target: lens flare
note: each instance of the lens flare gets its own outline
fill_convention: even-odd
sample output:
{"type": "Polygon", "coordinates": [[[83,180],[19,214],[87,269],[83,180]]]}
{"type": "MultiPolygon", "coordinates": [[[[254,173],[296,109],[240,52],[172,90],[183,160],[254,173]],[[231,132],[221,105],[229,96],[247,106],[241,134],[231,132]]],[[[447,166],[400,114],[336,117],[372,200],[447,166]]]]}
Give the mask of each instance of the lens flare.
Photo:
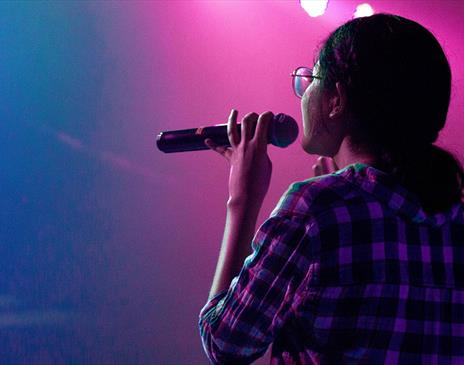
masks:
{"type": "Polygon", "coordinates": [[[374,14],[374,10],[368,3],[365,3],[358,5],[354,14],[353,13],[353,18],[365,17],[370,16],[374,14]]]}
{"type": "Polygon", "coordinates": [[[328,4],[328,0],[300,0],[300,4],[303,9],[312,17],[316,17],[320,16],[324,14],[327,8],[328,4]]]}

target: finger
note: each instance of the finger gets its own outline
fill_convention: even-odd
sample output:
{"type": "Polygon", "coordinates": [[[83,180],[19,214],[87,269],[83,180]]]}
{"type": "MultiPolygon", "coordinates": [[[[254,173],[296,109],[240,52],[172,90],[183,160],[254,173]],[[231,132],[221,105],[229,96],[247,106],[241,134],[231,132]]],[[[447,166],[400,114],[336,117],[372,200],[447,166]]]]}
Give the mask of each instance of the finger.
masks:
{"type": "Polygon", "coordinates": [[[322,171],[323,169],[324,174],[329,174],[334,172],[338,170],[338,168],[333,158],[320,156],[320,162],[322,166],[322,171]]]}
{"type": "Polygon", "coordinates": [[[244,141],[248,141],[252,139],[254,130],[255,129],[258,118],[258,114],[253,112],[252,113],[248,113],[242,120],[241,127],[241,140],[244,141]]]}
{"type": "Polygon", "coordinates": [[[230,160],[231,149],[227,147],[223,146],[219,146],[214,143],[211,139],[205,139],[204,144],[214,151],[218,153],[224,157],[228,160],[230,160]]]}
{"type": "Polygon", "coordinates": [[[228,118],[227,131],[229,141],[232,147],[235,148],[239,144],[240,140],[240,139],[237,128],[237,116],[238,112],[234,109],[233,108],[228,118]]]}
{"type": "Polygon", "coordinates": [[[321,156],[318,158],[318,162],[321,167],[321,170],[323,174],[327,174],[331,173],[331,168],[330,166],[327,158],[323,156],[321,156]]]}
{"type": "Polygon", "coordinates": [[[256,128],[254,139],[258,145],[263,147],[267,146],[268,142],[268,137],[269,125],[272,121],[274,117],[274,115],[272,112],[268,111],[268,112],[263,113],[259,116],[256,128]]]}
{"type": "Polygon", "coordinates": [[[339,168],[336,163],[334,159],[332,158],[330,158],[331,163],[333,170],[334,171],[338,171],[339,169],[339,168]]]}
{"type": "Polygon", "coordinates": [[[321,168],[319,164],[314,164],[312,167],[314,175],[314,176],[318,176],[322,175],[321,170],[321,168]]]}

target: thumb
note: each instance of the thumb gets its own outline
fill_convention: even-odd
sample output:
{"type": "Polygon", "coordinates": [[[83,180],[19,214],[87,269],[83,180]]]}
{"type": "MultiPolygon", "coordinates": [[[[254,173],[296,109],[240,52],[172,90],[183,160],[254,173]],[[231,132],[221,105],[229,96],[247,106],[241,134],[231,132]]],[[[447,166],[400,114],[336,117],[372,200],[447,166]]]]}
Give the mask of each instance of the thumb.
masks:
{"type": "Polygon", "coordinates": [[[232,151],[230,147],[220,146],[219,146],[210,139],[208,138],[204,140],[205,145],[211,149],[224,157],[229,161],[230,161],[230,158],[232,151]]]}

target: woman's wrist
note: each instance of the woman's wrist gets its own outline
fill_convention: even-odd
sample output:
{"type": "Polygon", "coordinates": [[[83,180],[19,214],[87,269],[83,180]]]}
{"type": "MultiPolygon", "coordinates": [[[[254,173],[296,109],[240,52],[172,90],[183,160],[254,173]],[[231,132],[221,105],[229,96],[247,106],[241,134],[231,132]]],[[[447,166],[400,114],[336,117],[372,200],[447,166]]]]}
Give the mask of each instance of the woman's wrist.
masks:
{"type": "Polygon", "coordinates": [[[229,197],[229,198],[226,204],[227,209],[228,213],[230,213],[241,216],[244,216],[244,218],[250,219],[254,217],[256,220],[262,205],[262,201],[257,201],[254,199],[247,198],[245,195],[241,197],[229,197]]]}

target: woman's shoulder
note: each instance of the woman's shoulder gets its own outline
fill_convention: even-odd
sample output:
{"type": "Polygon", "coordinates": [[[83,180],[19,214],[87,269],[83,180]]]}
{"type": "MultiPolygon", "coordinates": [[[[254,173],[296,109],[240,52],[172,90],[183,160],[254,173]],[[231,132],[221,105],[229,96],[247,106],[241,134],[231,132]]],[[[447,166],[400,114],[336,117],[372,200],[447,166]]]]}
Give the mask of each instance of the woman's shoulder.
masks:
{"type": "Polygon", "coordinates": [[[323,175],[292,183],[282,197],[271,215],[288,215],[313,216],[318,213],[331,207],[337,206],[339,204],[345,204],[347,200],[352,199],[360,195],[358,190],[345,176],[353,173],[354,165],[330,174],[323,175]]]}
{"type": "Polygon", "coordinates": [[[324,175],[293,183],[281,198],[271,216],[299,217],[305,219],[312,217],[321,217],[323,213],[339,212],[348,208],[358,217],[382,216],[399,217],[414,224],[421,223],[437,227],[451,221],[464,225],[464,203],[457,203],[448,211],[430,215],[425,213],[417,196],[413,193],[408,191],[393,177],[371,166],[363,164],[352,164],[332,174],[324,175]]]}

